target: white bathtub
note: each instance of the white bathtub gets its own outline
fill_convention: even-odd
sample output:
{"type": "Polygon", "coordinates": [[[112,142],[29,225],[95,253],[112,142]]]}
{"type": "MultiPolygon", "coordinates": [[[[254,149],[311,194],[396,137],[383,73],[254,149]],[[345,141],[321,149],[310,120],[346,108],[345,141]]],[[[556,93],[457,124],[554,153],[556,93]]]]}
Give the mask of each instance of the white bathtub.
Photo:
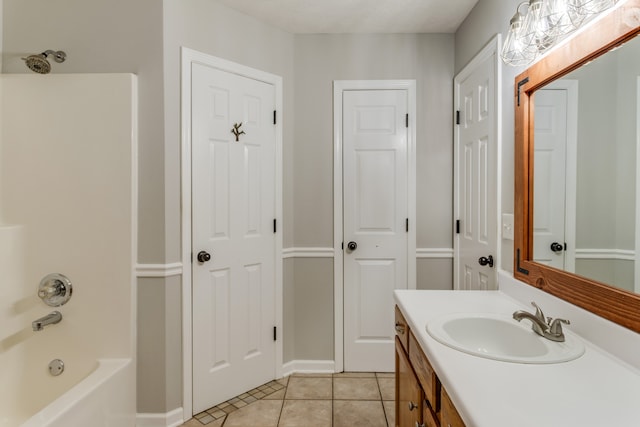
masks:
{"type": "Polygon", "coordinates": [[[96,427],[135,427],[135,370],[131,359],[104,359],[98,361],[97,368],[79,383],[21,424],[19,423],[31,414],[0,414],[0,427],[83,427],[87,426],[96,427]]]}

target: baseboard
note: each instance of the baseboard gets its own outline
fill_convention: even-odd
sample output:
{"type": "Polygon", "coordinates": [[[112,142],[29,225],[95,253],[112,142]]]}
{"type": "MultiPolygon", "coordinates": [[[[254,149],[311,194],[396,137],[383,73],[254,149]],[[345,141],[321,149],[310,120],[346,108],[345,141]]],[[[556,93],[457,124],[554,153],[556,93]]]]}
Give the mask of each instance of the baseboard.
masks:
{"type": "Polygon", "coordinates": [[[295,373],[335,373],[335,362],[332,360],[294,360],[283,364],[283,376],[285,377],[295,373]]]}
{"type": "Polygon", "coordinates": [[[138,413],[136,419],[136,427],[177,427],[183,424],[185,420],[183,420],[183,408],[177,408],[165,414],[147,413],[138,413]]]}

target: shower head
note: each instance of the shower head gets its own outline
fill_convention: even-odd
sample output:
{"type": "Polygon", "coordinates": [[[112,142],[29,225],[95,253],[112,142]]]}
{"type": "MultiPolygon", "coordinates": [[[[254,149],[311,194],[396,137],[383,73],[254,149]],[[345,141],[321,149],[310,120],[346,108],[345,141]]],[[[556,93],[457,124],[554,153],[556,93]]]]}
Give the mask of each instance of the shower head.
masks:
{"type": "Polygon", "coordinates": [[[60,63],[64,62],[66,58],[66,53],[62,51],[48,50],[40,54],[31,55],[25,58],[22,58],[25,62],[28,68],[34,72],[41,74],[48,74],[51,70],[51,66],[47,58],[48,56],[52,55],[55,62],[60,63]]]}

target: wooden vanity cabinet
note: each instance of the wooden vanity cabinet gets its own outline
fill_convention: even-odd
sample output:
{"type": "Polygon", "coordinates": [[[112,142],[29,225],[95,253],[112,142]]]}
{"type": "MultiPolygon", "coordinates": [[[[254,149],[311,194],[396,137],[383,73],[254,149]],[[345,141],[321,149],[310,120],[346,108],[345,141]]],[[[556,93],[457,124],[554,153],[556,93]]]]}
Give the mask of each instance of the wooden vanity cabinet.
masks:
{"type": "Polygon", "coordinates": [[[439,380],[436,373],[421,348],[398,307],[395,307],[396,335],[396,427],[466,427],[439,380]]]}
{"type": "Polygon", "coordinates": [[[402,346],[400,340],[396,337],[396,400],[395,404],[396,410],[396,426],[409,426],[414,427],[422,424],[422,410],[423,393],[417,378],[402,346]]]}
{"type": "Polygon", "coordinates": [[[450,399],[444,388],[442,388],[442,399],[441,422],[442,427],[465,427],[465,425],[461,418],[450,399]]]}

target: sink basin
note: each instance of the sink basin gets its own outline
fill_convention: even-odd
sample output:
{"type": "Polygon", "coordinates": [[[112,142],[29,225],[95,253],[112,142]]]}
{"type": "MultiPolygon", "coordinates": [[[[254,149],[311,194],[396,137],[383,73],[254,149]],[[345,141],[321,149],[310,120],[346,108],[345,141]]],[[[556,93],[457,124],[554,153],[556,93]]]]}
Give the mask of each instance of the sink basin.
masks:
{"type": "Polygon", "coordinates": [[[531,330],[531,324],[527,319],[519,323],[510,316],[490,313],[473,314],[469,313],[456,313],[439,317],[429,321],[426,327],[427,332],[435,339],[444,345],[475,356],[502,361],[529,364],[545,364],[565,362],[578,358],[584,353],[584,344],[576,336],[565,330],[565,342],[553,342],[538,335],[531,330]]]}

